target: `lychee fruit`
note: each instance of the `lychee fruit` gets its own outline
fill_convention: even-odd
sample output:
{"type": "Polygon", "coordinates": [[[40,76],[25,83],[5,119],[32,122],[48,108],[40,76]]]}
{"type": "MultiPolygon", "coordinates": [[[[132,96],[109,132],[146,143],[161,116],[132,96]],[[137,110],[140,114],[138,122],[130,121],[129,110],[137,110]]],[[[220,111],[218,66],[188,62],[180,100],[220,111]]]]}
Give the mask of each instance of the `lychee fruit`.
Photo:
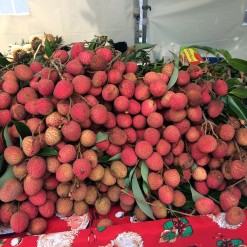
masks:
{"type": "Polygon", "coordinates": [[[163,132],[163,138],[170,143],[174,143],[178,142],[181,137],[181,135],[179,130],[176,126],[172,125],[168,125],[170,126],[167,126],[163,132]]]}
{"type": "Polygon", "coordinates": [[[168,63],[164,65],[162,69],[162,73],[166,75],[170,78],[172,75],[175,65],[172,63],[168,63]]]}
{"type": "Polygon", "coordinates": [[[179,185],[180,181],[180,176],[179,172],[175,169],[169,169],[165,171],[164,170],[163,176],[165,183],[171,187],[174,188],[179,185]]]}
{"type": "Polygon", "coordinates": [[[60,165],[56,170],[56,179],[60,182],[68,182],[72,180],[74,176],[73,169],[72,165],[68,163],[64,163],[60,165]]]}
{"type": "Polygon", "coordinates": [[[158,196],[161,202],[162,202],[167,205],[170,205],[174,199],[174,191],[171,187],[167,185],[164,185],[160,187],[158,191],[158,196]]]}
{"type": "Polygon", "coordinates": [[[107,69],[108,64],[104,57],[99,54],[95,54],[92,58],[90,62],[90,67],[95,71],[103,71],[107,69]]]}
{"type": "Polygon", "coordinates": [[[237,130],[236,129],[235,139],[238,144],[245,147],[247,146],[247,128],[241,128],[237,130]]]}
{"type": "Polygon", "coordinates": [[[27,170],[28,174],[34,178],[40,178],[45,174],[46,170],[46,162],[44,158],[39,156],[34,156],[30,158],[27,163],[27,170]]]}
{"type": "Polygon", "coordinates": [[[18,180],[14,178],[10,178],[4,183],[0,191],[0,198],[2,202],[10,202],[15,200],[18,196],[22,194],[23,190],[23,186],[22,185],[18,180]]]}
{"type": "Polygon", "coordinates": [[[30,81],[33,77],[33,73],[31,69],[26,65],[22,64],[20,64],[14,67],[14,73],[17,79],[18,79],[22,81],[30,81]]]}
{"type": "Polygon", "coordinates": [[[81,159],[76,159],[73,163],[73,171],[75,175],[79,180],[83,180],[87,178],[88,177],[90,173],[92,168],[91,165],[90,161],[84,158],[79,158],[81,159]]]}
{"type": "Polygon", "coordinates": [[[244,222],[244,221],[246,217],[244,210],[242,208],[235,206],[232,207],[226,212],[225,219],[228,224],[233,225],[238,225],[244,222]]]}
{"type": "Polygon", "coordinates": [[[158,171],[162,169],[163,167],[163,159],[161,155],[157,152],[152,152],[152,154],[145,160],[147,167],[151,169],[153,171],[158,171]]]}
{"type": "Polygon", "coordinates": [[[149,142],[145,141],[140,141],[136,143],[135,150],[136,155],[141,159],[147,159],[153,152],[153,148],[151,144],[149,142]]]}
{"type": "Polygon", "coordinates": [[[101,215],[107,215],[109,212],[111,208],[111,203],[110,199],[106,196],[103,196],[99,198],[95,201],[95,208],[97,212],[101,215]]]}
{"type": "Polygon", "coordinates": [[[243,162],[240,160],[235,160],[230,163],[230,172],[231,176],[235,179],[241,179],[245,177],[246,177],[247,173],[247,165],[243,162]]]}
{"type": "Polygon", "coordinates": [[[228,86],[226,82],[223,80],[219,79],[215,81],[213,85],[213,90],[217,95],[222,96],[226,95],[228,91],[228,86]]]}
{"type": "Polygon", "coordinates": [[[58,100],[63,100],[68,98],[72,95],[73,91],[73,84],[70,82],[66,80],[61,80],[57,82],[54,89],[53,94],[58,100]]]}
{"type": "Polygon", "coordinates": [[[9,146],[7,147],[6,147],[3,154],[4,156],[5,161],[10,165],[16,165],[22,162],[25,158],[24,151],[23,153],[22,149],[16,146],[9,146]]]}
{"type": "Polygon", "coordinates": [[[28,232],[33,235],[39,235],[43,233],[44,233],[47,228],[47,222],[44,218],[40,217],[33,219],[29,222],[28,228],[28,232]]]}
{"type": "Polygon", "coordinates": [[[212,118],[216,118],[217,117],[221,114],[224,108],[224,103],[221,101],[217,99],[214,99],[210,101],[208,105],[207,111],[208,115],[212,118]]]}
{"type": "Polygon", "coordinates": [[[154,215],[156,219],[162,219],[166,218],[167,214],[167,209],[163,203],[159,200],[155,200],[154,202],[153,200],[151,207],[153,214],[154,215]]]}
{"type": "Polygon", "coordinates": [[[27,228],[29,223],[29,219],[28,215],[25,212],[21,211],[17,211],[19,212],[15,212],[11,217],[10,221],[10,225],[11,229],[16,233],[19,233],[24,232],[27,228]]]}
{"type": "Polygon", "coordinates": [[[209,198],[203,197],[204,198],[200,198],[196,200],[195,204],[195,208],[200,215],[206,215],[212,213],[214,209],[214,206],[215,204],[213,200],[209,198]]]}
{"type": "Polygon", "coordinates": [[[216,151],[217,145],[217,141],[215,137],[211,135],[204,135],[200,137],[197,143],[197,146],[200,151],[204,153],[209,153],[214,151],[215,149],[216,151]]]}
{"type": "Polygon", "coordinates": [[[50,200],[46,200],[46,202],[40,206],[38,208],[40,214],[45,218],[49,218],[53,216],[55,211],[55,207],[53,201],[50,200]]]}

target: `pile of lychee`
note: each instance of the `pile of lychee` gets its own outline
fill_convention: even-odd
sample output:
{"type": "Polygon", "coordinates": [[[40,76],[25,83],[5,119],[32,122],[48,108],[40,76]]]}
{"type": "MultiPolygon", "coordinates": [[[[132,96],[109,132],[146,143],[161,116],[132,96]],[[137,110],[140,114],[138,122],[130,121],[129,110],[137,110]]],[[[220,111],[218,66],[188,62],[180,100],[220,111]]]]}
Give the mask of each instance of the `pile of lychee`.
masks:
{"type": "MultiPolygon", "coordinates": [[[[0,211],[0,222],[5,226],[10,226],[14,232],[28,231],[32,234],[42,234],[47,226],[47,220],[56,213],[63,216],[86,214],[93,206],[99,215],[108,215],[112,205],[119,205],[126,212],[133,211],[139,221],[150,219],[143,210],[133,192],[136,189],[131,187],[130,174],[133,169],[140,184],[144,178],[140,167],[144,164],[148,171],[146,179],[147,191],[143,192],[145,202],[151,209],[155,219],[165,218],[168,212],[178,211],[185,212],[186,197],[182,185],[189,183],[201,196],[195,202],[194,212],[201,215],[216,214],[222,211],[226,212],[226,222],[235,225],[242,223],[245,218],[244,206],[239,203],[241,198],[246,197],[247,193],[246,175],[247,171],[247,127],[235,116],[229,116],[224,113],[224,104],[220,99],[228,93],[227,83],[221,78],[206,80],[202,77],[206,72],[196,65],[191,65],[185,70],[179,70],[176,84],[170,87],[169,82],[174,70],[174,63],[165,63],[161,73],[150,71],[141,76],[138,73],[138,64],[133,61],[124,63],[111,48],[104,46],[92,51],[87,49],[83,43],[74,43],[69,51],[59,49],[43,64],[34,60],[30,65],[18,64],[4,72],[0,81],[0,151],[8,166],[12,166],[14,177],[5,182],[0,191],[1,206],[0,211]],[[13,120],[24,123],[33,133],[20,140],[20,135],[13,120]],[[46,156],[40,155],[46,146],[57,152],[57,155],[46,156]],[[13,146],[7,146],[2,134],[6,127],[13,146]],[[213,190],[221,193],[217,199],[209,195],[213,190]],[[216,119],[221,119],[225,119],[216,124],[216,119]]],[[[111,219],[104,219],[99,225],[112,225],[111,219]]]]}

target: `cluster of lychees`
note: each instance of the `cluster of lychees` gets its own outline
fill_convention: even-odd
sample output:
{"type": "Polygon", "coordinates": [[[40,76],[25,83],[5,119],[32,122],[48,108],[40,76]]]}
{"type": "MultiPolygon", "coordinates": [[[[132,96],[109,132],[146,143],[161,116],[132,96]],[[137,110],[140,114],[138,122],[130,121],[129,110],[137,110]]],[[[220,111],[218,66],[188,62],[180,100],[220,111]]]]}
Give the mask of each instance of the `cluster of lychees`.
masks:
{"type": "MultiPolygon", "coordinates": [[[[238,206],[240,198],[247,195],[247,185],[245,180],[247,171],[246,147],[247,143],[247,131],[236,117],[229,117],[228,121],[215,126],[213,120],[221,115],[224,109],[224,105],[220,98],[228,93],[227,83],[220,79],[210,81],[201,79],[203,72],[200,67],[191,64],[186,71],[179,71],[176,84],[168,90],[168,84],[174,69],[174,63],[165,64],[161,73],[147,72],[141,79],[136,76],[138,66],[136,62],[123,62],[117,59],[112,50],[103,46],[94,51],[87,50],[83,43],[74,43],[69,52],[57,49],[49,60],[49,66],[35,61],[28,66],[23,64],[17,65],[3,74],[0,85],[0,126],[2,130],[8,123],[8,132],[14,146],[6,146],[0,134],[0,152],[8,164],[13,167],[14,178],[7,180],[2,187],[0,193],[1,206],[0,211],[0,220],[3,225],[10,225],[15,232],[22,232],[28,229],[31,234],[39,234],[45,231],[47,224],[46,219],[57,213],[64,216],[85,214],[92,205],[100,215],[107,215],[112,205],[119,203],[123,210],[128,211],[133,209],[138,220],[142,221],[148,218],[138,205],[131,189],[127,190],[125,180],[131,167],[135,167],[136,177],[140,179],[140,166],[144,161],[149,170],[147,181],[152,197],[147,198],[154,216],[157,220],[166,217],[168,204],[180,208],[186,204],[186,198],[179,185],[189,181],[198,193],[205,196],[195,201],[195,209],[200,214],[216,214],[222,211],[226,211],[226,219],[229,224],[239,224],[246,218],[243,209],[238,206]],[[18,130],[11,120],[17,120],[28,126],[33,135],[24,137],[20,147],[18,130]],[[46,157],[38,155],[44,147],[50,147],[58,151],[58,155],[46,157]],[[207,196],[210,190],[220,191],[219,205],[207,196]],[[109,162],[99,162],[104,155],[113,156],[118,154],[120,158],[109,162]],[[98,133],[105,133],[107,137],[100,141],[98,133]]],[[[103,224],[113,224],[108,219],[103,224]]]]}

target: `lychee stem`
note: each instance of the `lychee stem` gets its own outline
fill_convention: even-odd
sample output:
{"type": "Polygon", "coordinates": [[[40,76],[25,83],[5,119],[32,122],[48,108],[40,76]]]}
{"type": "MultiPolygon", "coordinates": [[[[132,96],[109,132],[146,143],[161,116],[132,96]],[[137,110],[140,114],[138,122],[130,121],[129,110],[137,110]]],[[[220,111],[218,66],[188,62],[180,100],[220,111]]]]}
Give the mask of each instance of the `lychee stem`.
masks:
{"type": "Polygon", "coordinates": [[[236,147],[237,151],[238,152],[240,161],[242,161],[242,157],[240,149],[238,144],[234,139],[234,143],[236,147]]]}
{"type": "Polygon", "coordinates": [[[40,49],[40,47],[43,45],[40,43],[35,52],[33,56],[33,60],[35,61],[36,57],[37,54],[40,49]]]}
{"type": "Polygon", "coordinates": [[[109,62],[107,70],[108,69],[110,69],[113,63],[121,57],[122,53],[121,52],[116,50],[115,52],[118,54],[109,62]]]}
{"type": "Polygon", "coordinates": [[[207,119],[204,113],[201,115],[203,115],[204,123],[202,124],[202,128],[204,128],[205,134],[207,133],[207,129],[208,125],[209,125],[213,135],[217,138],[215,139],[218,139],[218,137],[216,133],[214,131],[214,127],[218,126],[211,121],[207,119]]]}
{"type": "MultiPolygon", "coordinates": [[[[141,202],[149,205],[153,205],[153,203],[151,203],[147,202],[135,197],[136,196],[134,196],[130,194],[124,190],[122,190],[120,191],[128,195],[141,202]]],[[[193,214],[189,214],[175,210],[165,207],[168,211],[175,213],[176,213],[187,216],[193,216],[193,214]]]]}
{"type": "Polygon", "coordinates": [[[63,75],[61,74],[60,70],[56,64],[54,60],[51,60],[51,64],[54,66],[58,73],[60,77],[60,78],[64,80],[65,79],[63,75]]]}
{"type": "Polygon", "coordinates": [[[240,180],[233,184],[227,187],[230,188],[231,188],[244,181],[247,182],[247,178],[244,178],[240,180]]]}

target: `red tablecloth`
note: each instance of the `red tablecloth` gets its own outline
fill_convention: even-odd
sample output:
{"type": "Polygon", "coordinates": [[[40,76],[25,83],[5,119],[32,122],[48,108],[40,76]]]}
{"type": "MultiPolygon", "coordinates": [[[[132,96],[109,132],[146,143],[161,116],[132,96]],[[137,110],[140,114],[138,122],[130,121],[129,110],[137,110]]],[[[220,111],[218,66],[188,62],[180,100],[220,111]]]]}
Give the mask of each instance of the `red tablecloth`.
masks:
{"type": "Polygon", "coordinates": [[[45,234],[37,236],[31,236],[26,233],[20,234],[1,235],[0,246],[9,247],[7,246],[32,247],[56,247],[85,246],[129,247],[146,246],[150,247],[157,246],[186,247],[211,247],[215,246],[230,247],[238,246],[241,247],[247,246],[247,220],[240,226],[235,229],[228,229],[224,219],[224,213],[216,218],[208,216],[198,216],[174,218],[153,221],[141,222],[136,223],[135,218],[128,215],[123,215],[123,211],[118,207],[113,207],[108,217],[112,219],[115,225],[105,228],[97,228],[97,223],[101,217],[92,211],[83,216],[77,217],[59,218],[57,215],[48,220],[48,227],[45,234]]]}

